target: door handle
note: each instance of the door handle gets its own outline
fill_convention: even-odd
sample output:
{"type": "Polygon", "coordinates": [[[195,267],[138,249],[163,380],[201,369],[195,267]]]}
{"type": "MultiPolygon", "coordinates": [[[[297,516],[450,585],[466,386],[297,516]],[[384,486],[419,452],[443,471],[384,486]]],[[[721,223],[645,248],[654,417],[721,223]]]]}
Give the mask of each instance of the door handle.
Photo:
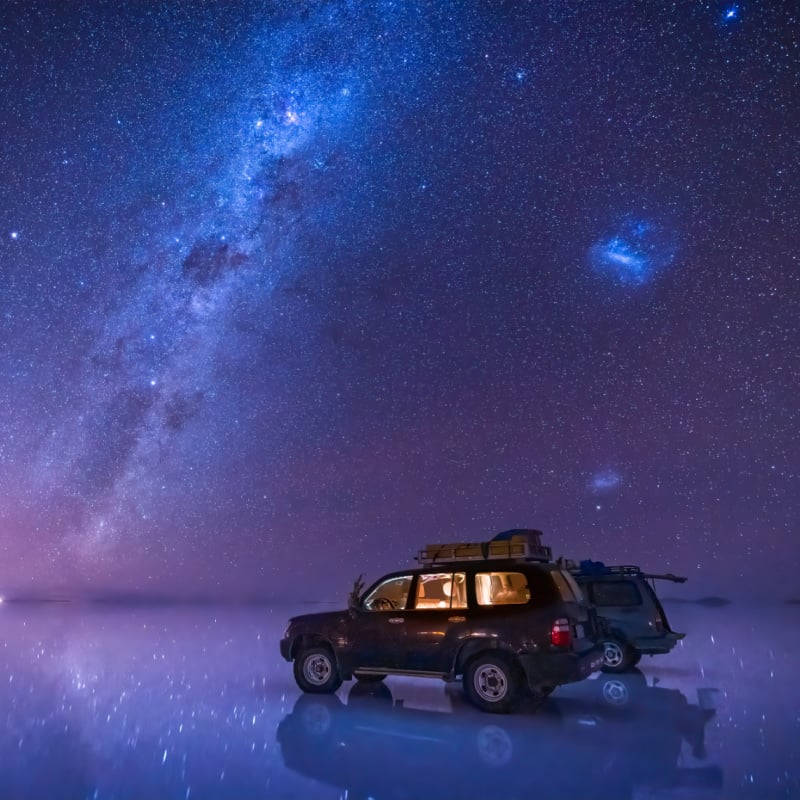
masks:
{"type": "Polygon", "coordinates": [[[448,618],[448,621],[453,623],[464,622],[466,618],[463,616],[452,616],[448,618]]]}
{"type": "Polygon", "coordinates": [[[393,617],[388,619],[388,622],[394,624],[400,624],[404,622],[404,618],[397,617],[393,617]]]}

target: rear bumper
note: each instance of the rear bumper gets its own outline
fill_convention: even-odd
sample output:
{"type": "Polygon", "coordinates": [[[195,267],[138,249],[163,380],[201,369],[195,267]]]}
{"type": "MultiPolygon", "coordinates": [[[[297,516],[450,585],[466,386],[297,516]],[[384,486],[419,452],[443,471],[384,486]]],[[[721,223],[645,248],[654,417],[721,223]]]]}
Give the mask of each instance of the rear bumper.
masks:
{"type": "Polygon", "coordinates": [[[291,654],[291,639],[285,638],[280,641],[280,653],[284,660],[288,661],[292,661],[291,654]]]}
{"type": "Polygon", "coordinates": [[[603,659],[603,647],[596,646],[582,653],[562,653],[528,654],[520,656],[520,661],[525,672],[529,687],[534,691],[542,686],[554,686],[581,681],[601,668],[603,659]]]}
{"type": "Polygon", "coordinates": [[[664,654],[669,652],[673,649],[677,642],[684,638],[686,634],[682,633],[670,632],[654,637],[641,637],[630,640],[631,646],[638,652],[644,654],[664,654]]]}

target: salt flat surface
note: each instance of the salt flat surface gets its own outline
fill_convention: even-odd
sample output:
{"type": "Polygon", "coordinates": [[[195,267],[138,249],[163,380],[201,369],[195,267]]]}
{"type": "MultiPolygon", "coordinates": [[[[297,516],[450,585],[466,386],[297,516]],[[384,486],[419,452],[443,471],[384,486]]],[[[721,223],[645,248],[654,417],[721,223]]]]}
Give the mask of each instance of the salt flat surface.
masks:
{"type": "Polygon", "coordinates": [[[48,604],[2,605],[0,798],[393,798],[505,798],[588,797],[611,798],[800,798],[800,692],[796,675],[800,659],[800,606],[704,607],[687,604],[666,606],[674,628],[688,632],[685,641],[670,655],[643,660],[640,671],[624,677],[603,676],[558,690],[543,709],[528,707],[510,717],[482,714],[466,706],[459,686],[432,681],[393,678],[369,694],[347,682],[332,699],[301,695],[277,647],[288,617],[305,608],[170,607],[131,608],[48,604]]]}

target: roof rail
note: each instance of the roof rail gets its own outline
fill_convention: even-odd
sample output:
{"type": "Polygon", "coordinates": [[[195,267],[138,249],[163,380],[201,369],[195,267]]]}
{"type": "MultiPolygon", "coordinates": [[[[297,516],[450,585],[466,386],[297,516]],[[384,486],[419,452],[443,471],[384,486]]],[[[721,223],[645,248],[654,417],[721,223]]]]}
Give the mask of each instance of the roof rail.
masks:
{"type": "Polygon", "coordinates": [[[577,565],[573,562],[567,562],[568,569],[575,576],[612,575],[640,575],[645,578],[654,580],[658,579],[671,581],[677,583],[685,583],[688,578],[675,575],[671,573],[659,574],[646,573],[637,565],[607,565],[599,561],[586,560],[577,565]]]}
{"type": "Polygon", "coordinates": [[[500,534],[492,540],[483,542],[461,542],[437,544],[430,544],[418,552],[416,560],[426,566],[459,561],[506,560],[548,562],[552,560],[552,552],[550,547],[541,544],[540,540],[541,532],[523,529],[515,529],[500,534]]]}

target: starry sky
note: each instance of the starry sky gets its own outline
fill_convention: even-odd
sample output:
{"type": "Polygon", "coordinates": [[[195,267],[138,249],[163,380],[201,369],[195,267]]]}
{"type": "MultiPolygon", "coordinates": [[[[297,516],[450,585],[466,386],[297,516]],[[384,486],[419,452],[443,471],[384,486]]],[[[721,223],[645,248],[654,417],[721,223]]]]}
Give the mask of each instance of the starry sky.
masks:
{"type": "Polygon", "coordinates": [[[0,585],[5,592],[129,592],[320,599],[344,596],[355,576],[402,568],[427,541],[480,540],[509,527],[537,527],[558,555],[630,563],[689,575],[688,592],[791,595],[800,569],[798,408],[800,192],[800,16],[789,3],[486,2],[314,1],[212,3],[12,2],[0,19],[0,585]]]}

